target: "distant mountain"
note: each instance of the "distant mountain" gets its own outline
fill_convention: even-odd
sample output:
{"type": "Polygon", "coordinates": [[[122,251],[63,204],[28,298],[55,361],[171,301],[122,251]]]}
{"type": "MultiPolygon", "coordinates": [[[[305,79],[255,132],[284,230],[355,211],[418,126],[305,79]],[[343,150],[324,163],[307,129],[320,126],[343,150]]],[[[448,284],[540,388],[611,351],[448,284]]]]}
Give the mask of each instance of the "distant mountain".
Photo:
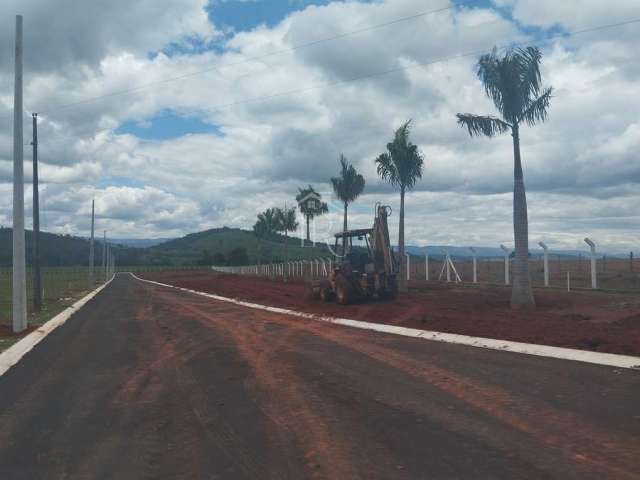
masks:
{"type": "MultiPolygon", "coordinates": [[[[268,238],[259,240],[252,231],[233,228],[223,227],[190,234],[184,237],[167,241],[147,249],[147,254],[150,258],[151,263],[158,264],[165,262],[178,262],[182,264],[205,263],[219,263],[223,256],[229,256],[234,249],[245,249],[249,263],[256,263],[259,256],[263,262],[282,260],[285,256],[285,237],[281,235],[272,235],[268,238]]],[[[330,253],[324,244],[313,245],[296,237],[288,237],[287,252],[287,258],[292,259],[327,257],[330,253]]]]}
{"type": "MultiPolygon", "coordinates": [[[[50,267],[63,266],[87,266],[89,262],[90,243],[88,239],[65,234],[63,235],[44,232],[40,232],[40,243],[41,265],[50,267]]],[[[10,267],[12,263],[12,228],[0,228],[0,267],[10,267]]],[[[120,264],[126,264],[135,265],[139,264],[139,250],[112,244],[113,251],[120,264]]],[[[32,265],[33,239],[33,233],[29,230],[25,231],[27,265],[32,265]]],[[[96,265],[100,265],[102,260],[102,241],[97,238],[94,247],[96,265]]]]}
{"type": "Polygon", "coordinates": [[[173,240],[173,238],[166,238],[144,239],[136,239],[120,238],[116,238],[109,241],[117,244],[128,247],[141,248],[146,248],[151,247],[173,240]]]}

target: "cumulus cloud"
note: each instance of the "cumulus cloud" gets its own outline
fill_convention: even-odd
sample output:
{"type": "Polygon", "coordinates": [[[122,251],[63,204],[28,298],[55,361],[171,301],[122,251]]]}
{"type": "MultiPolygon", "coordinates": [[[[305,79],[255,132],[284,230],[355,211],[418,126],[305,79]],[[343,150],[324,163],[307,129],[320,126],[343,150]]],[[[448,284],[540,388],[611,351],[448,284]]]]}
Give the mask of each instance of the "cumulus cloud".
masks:
{"type": "MultiPolygon", "coordinates": [[[[635,58],[632,25],[575,36],[549,38],[549,32],[568,31],[639,17],[637,2],[625,0],[610,8],[597,1],[587,2],[577,11],[561,2],[494,1],[494,6],[453,8],[298,49],[294,47],[440,7],[442,3],[406,0],[332,2],[295,11],[273,27],[263,26],[222,36],[215,22],[215,3],[209,21],[204,0],[111,2],[107,13],[94,2],[9,1],[9,8],[25,14],[25,108],[40,111],[40,152],[46,227],[56,231],[86,235],[89,200],[95,197],[101,225],[117,236],[169,236],[221,225],[249,228],[262,208],[292,204],[298,187],[312,182],[331,200],[328,178],[337,172],[337,156],[343,151],[368,180],[366,192],[353,207],[352,225],[369,225],[372,205],[379,200],[398,206],[397,192],[377,179],[374,161],[401,122],[414,118],[412,136],[426,156],[424,177],[407,199],[407,234],[409,243],[493,245],[511,240],[512,145],[508,135],[492,139],[472,138],[454,122],[456,112],[496,113],[473,72],[477,53],[510,42],[538,43],[544,48],[543,81],[556,89],[547,124],[522,129],[522,146],[529,200],[532,238],[574,248],[586,234],[604,239],[614,248],[628,248],[639,241],[632,210],[640,175],[639,148],[640,71],[635,58]],[[118,130],[125,122],[151,123],[153,117],[168,110],[179,116],[193,116],[216,127],[214,133],[146,141],[118,130]],[[216,42],[215,47],[196,52],[187,47],[191,41],[216,42]]],[[[0,60],[0,184],[5,190],[11,177],[12,17],[5,16],[0,25],[3,50],[0,60]]],[[[0,203],[0,223],[10,220],[10,203],[0,203]]],[[[326,217],[325,230],[340,224],[337,211],[326,217]]],[[[25,113],[25,135],[30,135],[30,116],[25,113]]]]}

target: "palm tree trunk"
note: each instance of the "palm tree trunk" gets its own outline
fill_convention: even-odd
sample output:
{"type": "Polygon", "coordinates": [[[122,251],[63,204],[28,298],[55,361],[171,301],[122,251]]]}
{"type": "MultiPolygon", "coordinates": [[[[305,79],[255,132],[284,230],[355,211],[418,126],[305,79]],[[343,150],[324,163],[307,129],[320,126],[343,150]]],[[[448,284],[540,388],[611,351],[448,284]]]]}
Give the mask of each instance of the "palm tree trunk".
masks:
{"type": "Polygon", "coordinates": [[[310,217],[308,216],[306,216],[306,238],[307,242],[310,242],[310,217]]]}
{"type": "Polygon", "coordinates": [[[287,248],[288,246],[288,230],[285,230],[285,240],[284,253],[285,273],[285,277],[286,275],[286,264],[288,260],[288,252],[287,248]]]}
{"type": "MultiPolygon", "coordinates": [[[[348,203],[344,201],[344,211],[343,228],[343,232],[345,232],[348,230],[347,211],[348,207],[348,203]]],[[[347,253],[346,252],[346,237],[343,237],[343,254],[347,253]]]]}
{"type": "Polygon", "coordinates": [[[513,204],[513,218],[515,249],[515,257],[513,267],[513,280],[511,302],[512,308],[534,308],[535,304],[531,286],[528,261],[529,252],[528,245],[528,219],[526,197],[521,161],[518,124],[512,128],[514,152],[514,181],[513,204]]]}
{"type": "Polygon", "coordinates": [[[405,204],[405,187],[401,185],[401,196],[399,220],[399,239],[398,243],[399,247],[399,261],[400,265],[399,272],[400,276],[398,284],[400,292],[408,292],[408,287],[406,279],[406,266],[405,251],[404,228],[404,218],[405,214],[404,210],[405,204]]]}

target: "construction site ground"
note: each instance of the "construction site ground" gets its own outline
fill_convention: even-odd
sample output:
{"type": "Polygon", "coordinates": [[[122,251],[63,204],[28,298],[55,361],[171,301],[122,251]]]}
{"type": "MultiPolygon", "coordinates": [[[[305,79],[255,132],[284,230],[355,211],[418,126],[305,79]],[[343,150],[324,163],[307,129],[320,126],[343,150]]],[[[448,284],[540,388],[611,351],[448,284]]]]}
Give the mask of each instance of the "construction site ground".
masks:
{"type": "Polygon", "coordinates": [[[305,282],[297,278],[285,281],[281,278],[270,279],[262,277],[232,275],[203,271],[174,271],[138,274],[143,278],[191,289],[263,304],[330,316],[436,331],[602,352],[640,356],[640,295],[582,291],[565,292],[561,290],[535,289],[536,309],[527,311],[515,311],[510,308],[510,287],[464,285],[416,281],[410,282],[410,290],[393,301],[368,301],[345,306],[306,298],[305,282]]]}

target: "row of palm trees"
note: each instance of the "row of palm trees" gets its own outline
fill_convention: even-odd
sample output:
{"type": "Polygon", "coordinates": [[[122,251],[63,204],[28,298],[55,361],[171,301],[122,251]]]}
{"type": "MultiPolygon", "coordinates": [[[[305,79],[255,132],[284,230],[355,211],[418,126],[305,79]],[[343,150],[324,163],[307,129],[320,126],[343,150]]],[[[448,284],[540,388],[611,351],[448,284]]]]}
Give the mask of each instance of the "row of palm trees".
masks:
{"type": "MultiPolygon", "coordinates": [[[[495,49],[490,53],[481,56],[477,64],[477,75],[484,87],[486,95],[492,100],[501,117],[463,113],[456,114],[458,125],[466,128],[471,136],[486,136],[491,137],[510,131],[513,139],[514,163],[513,217],[515,252],[511,302],[513,308],[535,308],[528,267],[528,219],[526,197],[520,149],[520,125],[525,124],[531,126],[545,121],[553,90],[549,87],[542,88],[540,66],[542,55],[537,47],[509,50],[501,57],[495,49]]],[[[424,155],[410,140],[411,119],[396,130],[392,139],[386,146],[386,151],[375,159],[378,176],[400,191],[398,246],[400,258],[405,258],[404,220],[405,216],[405,196],[423,176],[424,155]]],[[[343,230],[348,228],[348,206],[361,195],[365,187],[365,179],[342,154],[339,159],[340,170],[337,176],[330,179],[336,197],[344,204],[343,230]]],[[[297,228],[294,209],[284,210],[268,209],[259,215],[254,230],[260,238],[271,233],[285,232],[285,253],[287,233],[297,228]]],[[[309,241],[309,224],[310,220],[329,211],[325,202],[317,202],[309,206],[301,204],[301,212],[306,219],[306,236],[309,241]]],[[[300,201],[312,192],[320,197],[310,184],[307,188],[300,188],[295,200],[300,201]]],[[[399,289],[406,291],[405,262],[400,262],[401,269],[399,289]]]]}
{"type": "MultiPolygon", "coordinates": [[[[409,140],[411,121],[407,121],[395,132],[394,137],[387,145],[387,151],[381,154],[375,159],[378,175],[383,179],[400,190],[399,256],[404,259],[405,252],[404,231],[404,208],[406,192],[414,187],[418,179],[422,178],[423,156],[418,147],[409,140]]],[[[339,159],[340,168],[337,176],[330,179],[334,194],[343,203],[343,231],[348,230],[348,207],[363,193],[365,186],[365,179],[342,153],[339,159]]],[[[275,233],[285,233],[285,262],[287,248],[288,232],[296,229],[298,225],[295,215],[295,209],[269,208],[259,215],[253,231],[260,240],[275,233]]],[[[320,199],[320,194],[309,184],[306,188],[300,188],[296,198],[302,214],[306,220],[306,240],[310,241],[310,220],[328,212],[328,205],[321,201],[307,203],[302,201],[311,194],[320,199]]],[[[400,290],[406,290],[406,275],[401,274],[400,290]]],[[[400,262],[404,273],[404,262],[400,262]]]]}

